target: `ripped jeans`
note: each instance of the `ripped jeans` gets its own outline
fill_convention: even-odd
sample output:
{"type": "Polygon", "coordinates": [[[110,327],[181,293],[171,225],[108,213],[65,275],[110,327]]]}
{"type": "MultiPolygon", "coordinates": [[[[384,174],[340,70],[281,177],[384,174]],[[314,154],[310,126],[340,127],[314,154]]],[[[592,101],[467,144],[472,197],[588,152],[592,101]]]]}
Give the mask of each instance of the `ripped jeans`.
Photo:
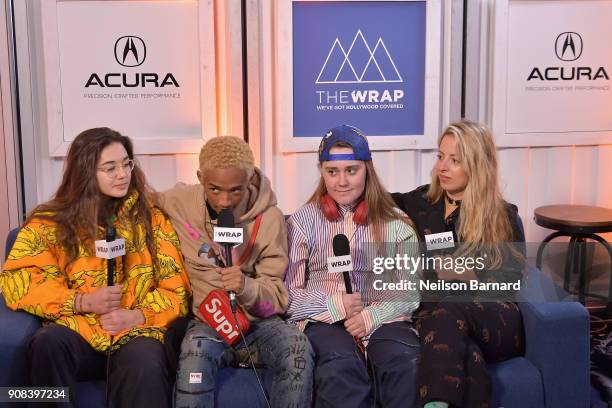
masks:
{"type": "Polygon", "coordinates": [[[311,343],[316,355],[315,379],[315,408],[334,407],[370,408],[378,405],[385,408],[402,407],[416,407],[418,394],[416,378],[420,347],[418,338],[409,322],[396,322],[384,324],[372,333],[366,348],[367,360],[341,322],[333,324],[316,322],[307,324],[305,332],[311,343]]]}
{"type": "MultiPolygon", "coordinates": [[[[256,364],[272,371],[272,384],[269,395],[271,407],[309,407],[311,402],[314,364],[312,348],[305,335],[292,325],[285,322],[276,316],[251,322],[251,327],[245,338],[256,364]]],[[[191,407],[214,407],[215,378],[218,370],[229,365],[249,362],[243,341],[237,342],[235,346],[230,346],[217,335],[216,331],[198,320],[194,319],[190,322],[182,343],[176,382],[175,397],[176,408],[191,407]]]]}

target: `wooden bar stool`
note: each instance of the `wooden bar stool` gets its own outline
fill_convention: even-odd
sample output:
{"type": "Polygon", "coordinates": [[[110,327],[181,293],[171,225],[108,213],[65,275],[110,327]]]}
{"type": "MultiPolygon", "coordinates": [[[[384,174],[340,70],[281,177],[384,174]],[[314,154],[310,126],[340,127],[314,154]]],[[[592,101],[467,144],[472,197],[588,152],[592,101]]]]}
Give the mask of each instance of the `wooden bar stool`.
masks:
{"type": "Polygon", "coordinates": [[[566,255],[564,275],[564,289],[570,292],[570,271],[579,275],[578,295],[580,302],[584,304],[586,296],[604,299],[608,305],[612,300],[612,248],[609,243],[596,234],[601,233],[612,232],[612,210],[600,207],[577,205],[552,205],[535,208],[534,217],[536,224],[556,231],[545,238],[539,246],[536,259],[536,268],[541,269],[542,255],[547,243],[555,238],[563,236],[570,237],[568,250],[566,255]],[[611,260],[609,290],[608,297],[585,292],[586,276],[586,239],[591,239],[600,243],[607,251],[611,260]]]}

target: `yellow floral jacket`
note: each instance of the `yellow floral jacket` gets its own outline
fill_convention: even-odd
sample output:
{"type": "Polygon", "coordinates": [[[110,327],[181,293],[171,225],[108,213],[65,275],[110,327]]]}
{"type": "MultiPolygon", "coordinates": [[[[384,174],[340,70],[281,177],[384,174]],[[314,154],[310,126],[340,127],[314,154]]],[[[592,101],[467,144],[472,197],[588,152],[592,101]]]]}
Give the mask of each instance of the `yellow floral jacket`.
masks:
{"type": "MultiPolygon", "coordinates": [[[[34,219],[21,229],[0,276],[0,285],[8,307],[14,310],[20,309],[49,321],[65,326],[77,332],[96,350],[103,351],[109,348],[111,337],[100,325],[99,316],[93,313],[77,314],[73,312],[74,297],[78,293],[88,293],[106,284],[107,260],[95,257],[94,244],[80,246],[77,259],[68,265],[66,253],[56,238],[56,225],[48,220],[34,219]]],[[[145,324],[121,332],[113,338],[112,349],[116,348],[139,336],[153,337],[163,342],[165,329],[170,322],[179,316],[184,316],[188,313],[191,291],[180,250],[180,241],[170,222],[158,208],[152,208],[152,224],[159,270],[153,267],[150,253],[147,248],[144,225],[138,225],[134,234],[128,225],[122,225],[121,220],[125,220],[137,199],[138,194],[132,194],[121,207],[116,225],[117,236],[125,239],[126,255],[116,259],[115,284],[124,284],[121,303],[123,308],[141,310],[145,318],[145,324]]],[[[99,227],[98,239],[104,239],[104,229],[99,227]]]]}

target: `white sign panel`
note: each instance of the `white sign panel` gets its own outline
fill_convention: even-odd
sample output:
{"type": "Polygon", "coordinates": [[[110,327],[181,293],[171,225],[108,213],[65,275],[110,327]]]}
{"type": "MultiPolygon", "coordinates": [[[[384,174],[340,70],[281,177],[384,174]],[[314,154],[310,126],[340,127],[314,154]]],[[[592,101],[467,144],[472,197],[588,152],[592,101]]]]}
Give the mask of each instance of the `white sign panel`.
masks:
{"type": "Polygon", "coordinates": [[[104,125],[115,128],[134,138],[146,138],[162,129],[174,129],[173,137],[187,138],[200,132],[200,116],[198,54],[193,52],[198,42],[197,3],[178,3],[173,6],[153,2],[148,4],[128,2],[63,2],[58,4],[58,20],[64,130],[67,140],[72,140],[81,130],[104,125]]]}
{"type": "Polygon", "coordinates": [[[612,130],[612,79],[612,54],[610,47],[612,36],[612,2],[588,2],[580,1],[565,5],[542,3],[530,5],[518,2],[509,8],[508,57],[508,88],[507,133],[562,132],[612,130]]]}
{"type": "Polygon", "coordinates": [[[494,57],[492,74],[493,100],[492,126],[499,146],[531,146],[597,144],[612,142],[612,54],[610,50],[609,40],[612,36],[612,0],[536,1],[503,1],[496,2],[494,57]]]}
{"type": "Polygon", "coordinates": [[[148,1],[68,1],[43,3],[43,28],[48,34],[44,38],[50,140],[60,133],[61,140],[50,141],[51,155],[63,155],[70,141],[83,130],[107,125],[134,139],[138,153],[176,153],[197,151],[214,123],[207,123],[212,115],[203,117],[212,103],[214,112],[214,68],[201,63],[209,57],[214,65],[214,51],[208,49],[215,43],[212,25],[212,8],[197,0],[183,0],[171,2],[148,1]]]}

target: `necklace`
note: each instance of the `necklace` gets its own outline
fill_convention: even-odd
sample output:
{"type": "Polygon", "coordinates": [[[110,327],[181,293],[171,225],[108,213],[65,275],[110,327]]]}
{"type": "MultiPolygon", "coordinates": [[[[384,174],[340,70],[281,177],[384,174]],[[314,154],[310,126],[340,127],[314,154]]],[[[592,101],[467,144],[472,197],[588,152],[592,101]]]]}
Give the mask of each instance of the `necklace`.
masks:
{"type": "Polygon", "coordinates": [[[461,202],[461,200],[457,199],[452,199],[445,191],[445,198],[447,201],[449,205],[456,206],[460,206],[461,202]]]}

